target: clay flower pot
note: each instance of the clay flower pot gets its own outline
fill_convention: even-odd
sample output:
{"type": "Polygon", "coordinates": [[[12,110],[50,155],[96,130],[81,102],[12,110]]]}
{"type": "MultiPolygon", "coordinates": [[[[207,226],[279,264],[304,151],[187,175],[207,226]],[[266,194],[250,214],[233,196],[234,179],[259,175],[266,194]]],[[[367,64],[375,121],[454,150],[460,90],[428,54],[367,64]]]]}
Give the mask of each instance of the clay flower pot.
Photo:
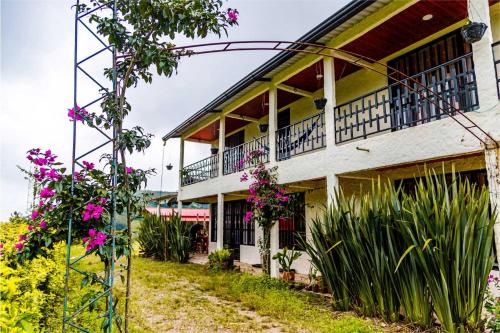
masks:
{"type": "Polygon", "coordinates": [[[290,270],[292,271],[286,271],[282,272],[282,279],[286,281],[291,282],[295,281],[295,270],[290,270]]]}

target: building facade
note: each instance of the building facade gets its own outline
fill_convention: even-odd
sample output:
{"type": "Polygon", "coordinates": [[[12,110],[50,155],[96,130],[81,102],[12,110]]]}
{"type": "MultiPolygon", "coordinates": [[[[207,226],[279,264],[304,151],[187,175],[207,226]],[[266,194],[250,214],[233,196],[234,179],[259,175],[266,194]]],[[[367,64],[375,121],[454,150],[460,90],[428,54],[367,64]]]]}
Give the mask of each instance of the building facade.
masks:
{"type": "MultiPolygon", "coordinates": [[[[266,152],[261,158],[270,166],[278,166],[279,180],[294,196],[293,218],[274,227],[271,244],[273,254],[281,247],[299,246],[297,240],[298,234],[308,237],[308,225],[330,201],[335,190],[340,187],[347,194],[368,191],[373,180],[379,177],[405,183],[422,174],[424,166],[449,172],[453,169],[464,174],[475,182],[489,186],[493,202],[500,204],[498,149],[494,141],[500,141],[500,2],[486,0],[454,1],[432,0],[353,1],[302,37],[298,41],[325,45],[340,51],[327,50],[331,56],[303,53],[281,52],[258,68],[166,135],[162,139],[180,138],[181,145],[178,201],[208,202],[211,208],[210,235],[210,250],[229,246],[242,263],[255,264],[260,262],[258,246],[262,231],[252,223],[244,223],[248,183],[240,183],[241,173],[252,165],[240,162],[247,153],[258,148],[266,152]],[[211,145],[213,154],[193,164],[184,165],[184,144],[187,140],[211,145]],[[482,38],[473,44],[465,41],[460,30],[469,19],[488,26],[482,38]],[[326,99],[325,107],[315,105],[314,100],[326,99]],[[471,128],[462,114],[473,121],[478,127],[471,128]],[[482,141],[490,141],[481,130],[494,140],[485,146],[482,141]],[[480,140],[470,132],[479,134],[480,140]]],[[[295,270],[306,275],[309,269],[308,257],[304,254],[295,264],[295,270]]],[[[278,275],[278,266],[273,262],[271,274],[278,275]]]]}

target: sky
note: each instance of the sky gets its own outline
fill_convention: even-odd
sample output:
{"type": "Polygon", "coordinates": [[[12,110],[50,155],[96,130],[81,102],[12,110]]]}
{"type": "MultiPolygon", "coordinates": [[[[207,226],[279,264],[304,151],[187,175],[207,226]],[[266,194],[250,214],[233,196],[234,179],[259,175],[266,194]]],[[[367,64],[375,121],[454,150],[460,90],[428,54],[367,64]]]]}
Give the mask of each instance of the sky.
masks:
{"type": "MultiPolygon", "coordinates": [[[[71,158],[72,127],[67,116],[67,110],[73,104],[74,13],[71,7],[72,1],[58,0],[0,0],[1,15],[0,128],[0,221],[5,221],[15,210],[25,214],[30,203],[28,182],[17,166],[29,169],[26,153],[31,148],[51,149],[58,156],[60,161],[69,165],[71,158]]],[[[158,173],[149,179],[147,189],[176,191],[178,187],[179,141],[173,138],[163,147],[161,137],[275,54],[270,52],[245,52],[205,55],[182,59],[179,65],[177,74],[169,78],[154,77],[152,84],[141,84],[129,91],[128,99],[134,109],[124,125],[144,127],[145,131],[154,135],[151,146],[146,153],[132,155],[128,163],[134,167],[145,169],[154,167],[158,173]],[[165,170],[161,185],[162,151],[164,151],[164,166],[170,163],[175,167],[170,171],[165,170]]],[[[239,25],[229,29],[227,37],[223,35],[222,40],[295,40],[345,5],[348,0],[229,0],[223,6],[239,9],[239,25]]],[[[95,131],[78,127],[77,155],[104,141],[95,131]]],[[[188,164],[209,156],[209,146],[186,142],[184,163],[188,164]]],[[[95,86],[87,80],[79,79],[79,104],[83,105],[98,95],[95,86]]],[[[97,45],[83,29],[79,34],[79,51],[81,59],[97,50],[97,45]]],[[[84,64],[87,71],[98,76],[104,66],[108,65],[110,57],[104,53],[91,63],[84,64]]],[[[179,36],[173,42],[178,45],[193,44],[192,40],[179,36]]],[[[101,153],[109,152],[110,146],[107,150],[101,150],[86,158],[96,163],[101,153]]],[[[204,42],[217,40],[218,36],[209,36],[204,42]]]]}

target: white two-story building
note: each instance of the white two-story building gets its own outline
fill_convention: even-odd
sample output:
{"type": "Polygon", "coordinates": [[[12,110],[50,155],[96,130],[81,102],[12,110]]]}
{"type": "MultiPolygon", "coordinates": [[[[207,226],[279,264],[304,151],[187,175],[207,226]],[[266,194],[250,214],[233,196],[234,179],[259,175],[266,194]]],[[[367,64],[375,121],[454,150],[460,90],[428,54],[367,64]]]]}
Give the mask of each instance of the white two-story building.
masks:
{"type": "MultiPolygon", "coordinates": [[[[276,225],[272,234],[272,252],[282,247],[298,247],[297,234],[307,235],[309,223],[328,203],[336,188],[341,187],[346,194],[369,190],[372,180],[382,177],[411,188],[414,177],[422,175],[424,166],[457,171],[477,183],[490,186],[493,201],[500,203],[498,152],[493,141],[485,150],[486,133],[496,141],[500,141],[500,2],[484,0],[425,0],[396,0],[359,1],[355,0],[304,35],[298,41],[325,45],[345,52],[338,56],[333,51],[330,56],[282,51],[256,69],[163,137],[164,141],[174,138],[181,138],[179,200],[211,203],[210,250],[226,246],[234,250],[236,258],[246,264],[258,264],[260,260],[257,242],[262,233],[254,224],[244,222],[248,183],[239,182],[242,171],[252,166],[237,163],[250,151],[263,148],[267,153],[261,158],[270,166],[278,166],[279,180],[294,195],[293,218],[276,225]],[[187,140],[212,146],[212,155],[190,165],[184,165],[184,144],[187,140]],[[460,32],[469,19],[488,26],[481,40],[469,44],[460,32]],[[460,115],[461,111],[478,126],[472,128],[460,115]],[[326,98],[326,106],[317,108],[313,100],[326,98]],[[367,57],[361,62],[353,53],[367,57]]],[[[307,255],[303,255],[294,265],[299,273],[307,274],[309,267],[307,255]]],[[[278,274],[274,263],[271,274],[278,274]]]]}

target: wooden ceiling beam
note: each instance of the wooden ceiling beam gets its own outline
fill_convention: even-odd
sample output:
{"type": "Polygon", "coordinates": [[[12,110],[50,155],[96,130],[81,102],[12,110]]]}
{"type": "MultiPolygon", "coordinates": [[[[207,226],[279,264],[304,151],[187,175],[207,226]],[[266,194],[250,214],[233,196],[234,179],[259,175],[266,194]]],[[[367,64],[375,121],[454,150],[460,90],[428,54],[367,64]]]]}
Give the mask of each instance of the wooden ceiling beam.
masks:
{"type": "Polygon", "coordinates": [[[283,84],[278,84],[277,87],[278,89],[292,93],[298,95],[305,97],[311,98],[313,97],[313,93],[297,88],[283,84]]]}

